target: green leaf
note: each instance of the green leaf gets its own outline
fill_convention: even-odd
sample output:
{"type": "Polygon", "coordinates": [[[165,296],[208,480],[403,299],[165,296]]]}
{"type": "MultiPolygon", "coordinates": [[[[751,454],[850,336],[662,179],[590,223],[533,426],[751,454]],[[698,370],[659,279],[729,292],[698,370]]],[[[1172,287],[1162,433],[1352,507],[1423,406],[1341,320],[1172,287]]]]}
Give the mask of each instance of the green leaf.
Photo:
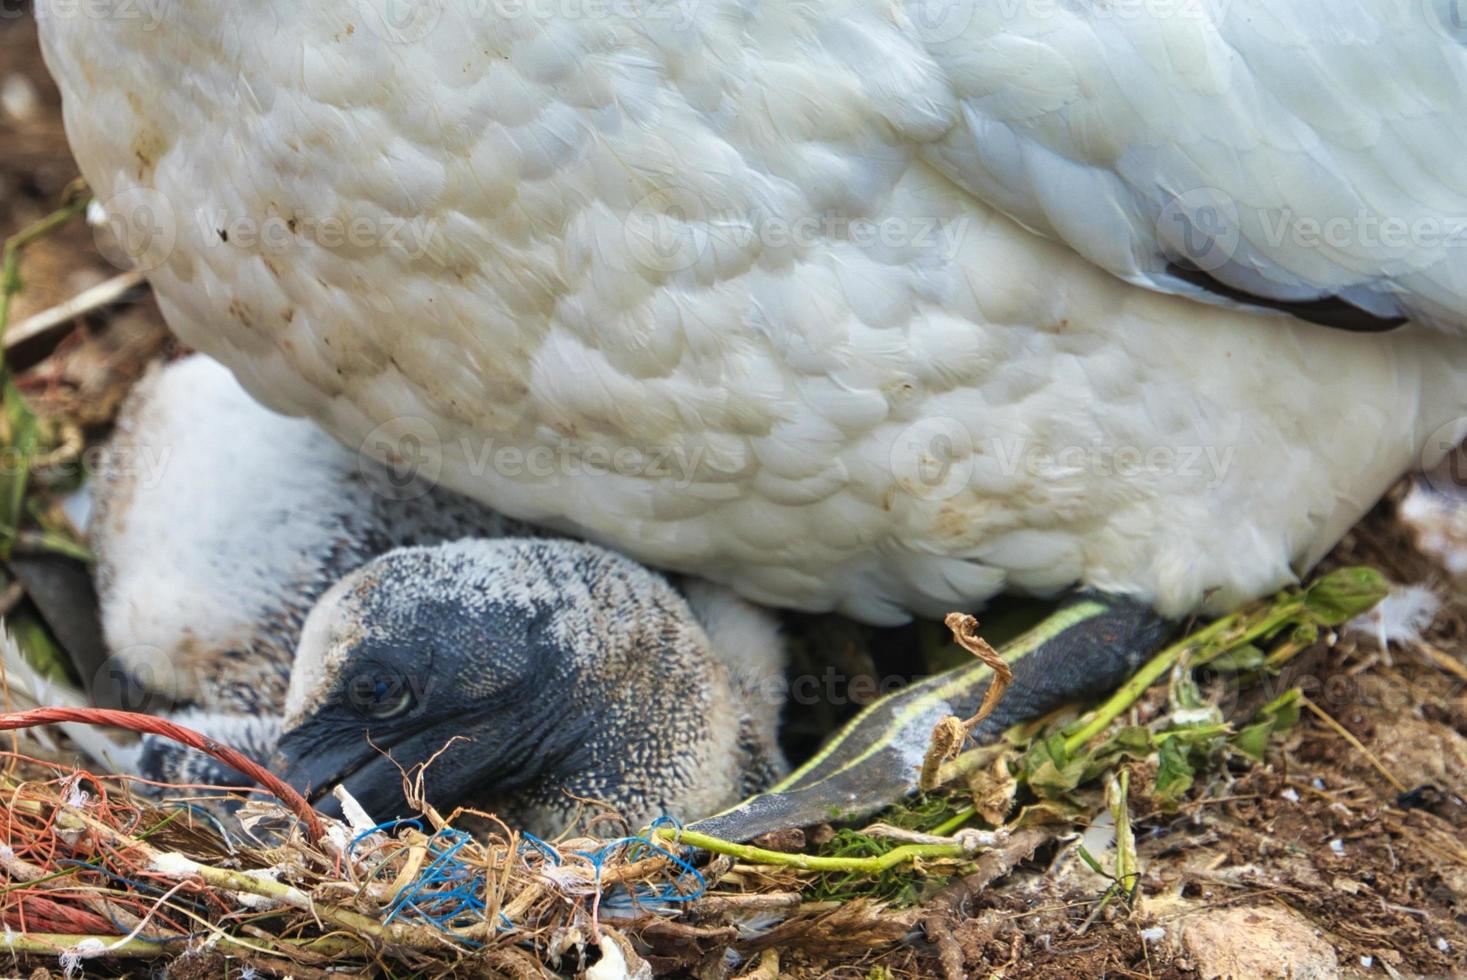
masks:
{"type": "Polygon", "coordinates": [[[1257,670],[1265,664],[1266,656],[1260,648],[1253,644],[1246,644],[1223,653],[1209,662],[1209,666],[1219,671],[1230,672],[1239,672],[1257,670]]]}
{"type": "Polygon", "coordinates": [[[1159,746],[1158,770],[1155,783],[1155,797],[1165,803],[1175,803],[1192,786],[1195,776],[1195,768],[1190,760],[1188,748],[1183,739],[1168,736],[1159,746]]]}
{"type": "Polygon", "coordinates": [[[1071,757],[1066,747],[1063,733],[1059,732],[1033,745],[1023,760],[1024,780],[1037,795],[1048,798],[1062,796],[1078,786],[1083,776],[1088,756],[1071,757]]]}
{"type": "Polygon", "coordinates": [[[1070,760],[1062,767],[1056,766],[1051,759],[1046,758],[1029,774],[1027,782],[1031,790],[1039,796],[1045,798],[1053,798],[1062,796],[1077,788],[1085,776],[1087,758],[1082,756],[1070,760]]]}
{"type": "Polygon", "coordinates": [[[1077,851],[1081,859],[1096,873],[1105,877],[1110,878],[1111,876],[1103,867],[1100,863],[1088,850],[1083,844],[1077,845],[1077,851]]]}
{"type": "Polygon", "coordinates": [[[1291,641],[1303,646],[1311,645],[1317,641],[1319,636],[1319,627],[1316,623],[1305,622],[1297,625],[1291,636],[1291,641]]]}
{"type": "Polygon", "coordinates": [[[1258,761],[1263,761],[1269,741],[1273,731],[1272,721],[1262,721],[1246,726],[1234,736],[1230,743],[1239,751],[1258,761]]]}
{"type": "Polygon", "coordinates": [[[1145,726],[1129,726],[1120,730],[1112,737],[1092,751],[1085,762],[1084,769],[1079,781],[1081,785],[1090,782],[1117,765],[1125,759],[1144,759],[1150,756],[1154,750],[1151,732],[1145,726]]]}
{"type": "Polygon", "coordinates": [[[1370,610],[1389,594],[1389,585],[1382,573],[1372,567],[1352,567],[1334,571],[1311,583],[1303,592],[1307,611],[1321,624],[1328,626],[1340,625],[1370,610]]]}
{"type": "Polygon", "coordinates": [[[1116,735],[1097,749],[1095,755],[1114,756],[1118,755],[1130,758],[1141,759],[1149,755],[1153,747],[1151,733],[1145,726],[1127,726],[1116,733],[1116,735]]]}
{"type": "Polygon", "coordinates": [[[1053,824],[1069,824],[1090,814],[1091,808],[1066,799],[1056,798],[1042,800],[1022,807],[1009,826],[1016,829],[1053,824]]]}
{"type": "Polygon", "coordinates": [[[55,642],[37,617],[22,609],[8,617],[6,624],[23,657],[37,673],[48,680],[68,685],[72,684],[67,666],[68,660],[65,654],[55,642]]]}
{"type": "Polygon", "coordinates": [[[1069,755],[1065,739],[1061,733],[1056,733],[1043,741],[1042,746],[1051,763],[1058,768],[1064,768],[1069,762],[1069,755]]]}
{"type": "Polygon", "coordinates": [[[1206,703],[1192,675],[1190,665],[1184,660],[1176,665],[1170,673],[1168,688],[1168,701],[1173,711],[1202,708],[1206,703]]]}
{"type": "Polygon", "coordinates": [[[1264,757],[1269,740],[1274,733],[1289,730],[1297,724],[1300,714],[1299,702],[1302,693],[1299,688],[1293,688],[1260,709],[1255,716],[1255,721],[1245,727],[1231,739],[1231,744],[1246,755],[1261,761],[1264,757]]]}
{"type": "Polygon", "coordinates": [[[1175,725],[1158,734],[1154,741],[1158,749],[1163,741],[1176,740],[1189,748],[1208,749],[1217,745],[1223,739],[1232,734],[1231,726],[1223,721],[1215,723],[1175,725]]]}

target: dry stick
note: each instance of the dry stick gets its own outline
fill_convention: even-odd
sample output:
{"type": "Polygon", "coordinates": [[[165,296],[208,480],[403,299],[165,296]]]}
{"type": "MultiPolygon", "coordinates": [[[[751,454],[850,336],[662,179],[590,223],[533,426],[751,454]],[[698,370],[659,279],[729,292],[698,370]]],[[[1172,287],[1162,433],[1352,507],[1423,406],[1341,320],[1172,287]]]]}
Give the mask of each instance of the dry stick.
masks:
{"type": "Polygon", "coordinates": [[[25,319],[5,332],[4,349],[10,350],[50,330],[86,314],[116,303],[145,282],[143,274],[137,271],[130,271],[87,289],[68,300],[25,319]]]}
{"type": "Polygon", "coordinates": [[[1467,680],[1467,666],[1444,651],[1422,640],[1418,640],[1412,646],[1414,651],[1436,664],[1440,668],[1453,674],[1463,680],[1467,680]]]}
{"type": "Polygon", "coordinates": [[[1363,743],[1320,707],[1302,694],[1299,701],[1317,716],[1331,729],[1365,757],[1368,762],[1400,793],[1408,792],[1407,787],[1398,780],[1363,743]]]}

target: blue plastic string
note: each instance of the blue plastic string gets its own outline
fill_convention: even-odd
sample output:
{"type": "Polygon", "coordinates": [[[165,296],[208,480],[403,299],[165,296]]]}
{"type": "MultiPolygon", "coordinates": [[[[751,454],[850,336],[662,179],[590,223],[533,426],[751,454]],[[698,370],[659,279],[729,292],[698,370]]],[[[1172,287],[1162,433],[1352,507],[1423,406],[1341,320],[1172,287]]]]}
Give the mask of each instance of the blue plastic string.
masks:
{"type": "Polygon", "coordinates": [[[403,826],[410,826],[422,833],[423,829],[421,821],[415,818],[409,819],[398,819],[379,824],[361,832],[352,839],[348,846],[348,853],[351,854],[358,843],[374,834],[387,832],[403,826]]]}
{"type": "Polygon", "coordinates": [[[675,878],[658,887],[641,886],[634,892],[624,888],[618,893],[603,897],[600,907],[612,910],[656,910],[656,907],[690,902],[699,898],[706,892],[707,884],[700,872],[689,862],[651,839],[650,832],[665,826],[670,826],[681,832],[681,825],[673,818],[664,815],[651,823],[648,836],[634,835],[607,842],[595,851],[579,853],[591,862],[595,871],[596,888],[600,890],[602,868],[605,862],[622,848],[630,848],[629,860],[639,860],[642,851],[668,858],[680,871],[675,878]],[[678,885],[689,876],[696,882],[692,890],[685,892],[678,885]]]}

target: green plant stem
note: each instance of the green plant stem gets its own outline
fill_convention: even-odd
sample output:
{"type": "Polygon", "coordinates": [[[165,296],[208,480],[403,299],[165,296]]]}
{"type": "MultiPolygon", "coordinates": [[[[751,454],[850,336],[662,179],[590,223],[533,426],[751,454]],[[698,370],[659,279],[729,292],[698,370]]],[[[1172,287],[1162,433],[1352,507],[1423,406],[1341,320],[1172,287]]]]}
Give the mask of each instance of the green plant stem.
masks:
{"type": "Polygon", "coordinates": [[[1146,664],[1088,717],[1084,724],[1065,740],[1066,751],[1073,753],[1103,731],[1134,704],[1146,690],[1185,657],[1199,662],[1274,632],[1300,615],[1306,606],[1301,596],[1289,596],[1258,614],[1236,613],[1221,618],[1165,649],[1146,664]]]}
{"type": "Polygon", "coordinates": [[[1116,849],[1115,880],[1127,898],[1133,893],[1139,877],[1139,863],[1129,811],[1129,771],[1122,768],[1107,786],[1107,790],[1113,822],[1116,829],[1115,843],[1116,849]]]}
{"type": "Polygon", "coordinates": [[[96,556],[90,549],[53,531],[24,529],[20,531],[15,537],[14,550],[30,554],[57,554],[88,563],[95,562],[96,556]]]}
{"type": "Polygon", "coordinates": [[[678,831],[670,828],[656,831],[662,839],[757,864],[786,866],[814,871],[877,874],[913,860],[962,858],[970,856],[966,848],[958,844],[911,844],[898,847],[882,855],[862,858],[819,856],[773,851],[749,845],[735,843],[688,830],[678,831]]]}
{"type": "Polygon", "coordinates": [[[976,813],[976,807],[970,805],[961,810],[948,820],[940,824],[929,832],[935,836],[949,836],[965,825],[976,813]]]}
{"type": "Polygon", "coordinates": [[[54,212],[24,228],[6,240],[3,253],[3,266],[0,270],[0,339],[2,341],[10,319],[12,300],[21,290],[21,281],[19,273],[20,254],[27,247],[85,212],[92,198],[86,194],[79,194],[76,198],[54,212]]]}
{"type": "Polygon", "coordinates": [[[9,324],[13,299],[21,292],[20,255],[27,247],[85,212],[90,200],[88,194],[77,194],[62,207],[28,226],[6,240],[0,265],[0,404],[4,439],[13,461],[0,478],[0,558],[9,560],[16,542],[23,516],[22,512],[33,459],[38,447],[38,420],[17,387],[4,354],[3,339],[9,324]]]}

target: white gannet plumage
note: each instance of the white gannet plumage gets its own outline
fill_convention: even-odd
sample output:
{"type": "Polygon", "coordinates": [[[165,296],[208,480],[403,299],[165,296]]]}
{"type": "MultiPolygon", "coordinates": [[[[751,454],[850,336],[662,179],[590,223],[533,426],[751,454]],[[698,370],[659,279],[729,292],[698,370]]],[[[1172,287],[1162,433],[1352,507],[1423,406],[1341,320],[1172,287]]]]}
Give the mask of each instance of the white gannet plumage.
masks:
{"type": "Polygon", "coordinates": [[[1228,605],[1294,580],[1404,471],[1437,458],[1467,428],[1467,258],[1451,237],[1467,193],[1467,53],[1444,1],[1356,0],[1343,4],[1193,0],[1157,5],[955,0],[605,4],[572,17],[558,6],[340,0],[309,4],[176,0],[151,17],[97,19],[39,0],[40,32],[80,166],[149,274],[169,324],[277,410],[311,416],[347,445],[391,455],[409,432],[442,482],[507,514],[615,545],[640,560],[726,582],[751,599],[888,621],[972,603],[1006,588],[1050,593],[1076,581],[1149,600],[1164,614],[1228,605]],[[1267,301],[1345,300],[1379,317],[1417,320],[1392,334],[1353,336],[1240,305],[1177,271],[1187,266],[1267,301]],[[1369,238],[1404,223],[1406,243],[1369,238]]]}

